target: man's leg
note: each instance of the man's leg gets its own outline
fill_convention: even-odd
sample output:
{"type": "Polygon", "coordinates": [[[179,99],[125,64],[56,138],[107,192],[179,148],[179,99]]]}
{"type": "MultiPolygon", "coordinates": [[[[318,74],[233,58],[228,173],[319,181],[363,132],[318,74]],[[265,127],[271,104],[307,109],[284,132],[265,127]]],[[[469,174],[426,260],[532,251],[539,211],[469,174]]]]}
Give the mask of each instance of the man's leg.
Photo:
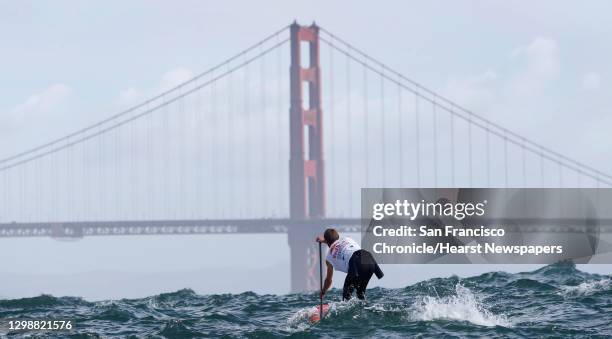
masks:
{"type": "Polygon", "coordinates": [[[343,300],[350,300],[355,286],[355,280],[356,280],[354,275],[349,273],[346,277],[345,280],[343,288],[343,300]]]}
{"type": "Polygon", "coordinates": [[[360,274],[357,280],[356,287],[356,294],[358,298],[359,299],[364,300],[365,298],[365,292],[368,284],[374,272],[370,271],[368,272],[360,272],[360,274]]]}
{"type": "Polygon", "coordinates": [[[361,253],[360,260],[357,267],[358,269],[357,279],[356,286],[357,297],[362,300],[365,299],[365,292],[368,284],[371,278],[375,271],[376,264],[373,257],[369,252],[362,250],[361,253]]]}

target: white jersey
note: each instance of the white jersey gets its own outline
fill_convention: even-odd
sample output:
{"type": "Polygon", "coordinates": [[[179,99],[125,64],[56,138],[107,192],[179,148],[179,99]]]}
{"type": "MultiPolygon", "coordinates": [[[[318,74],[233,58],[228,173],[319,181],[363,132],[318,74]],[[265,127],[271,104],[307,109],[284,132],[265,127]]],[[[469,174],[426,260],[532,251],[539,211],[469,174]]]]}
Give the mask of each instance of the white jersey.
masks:
{"type": "Polygon", "coordinates": [[[360,246],[352,239],[347,237],[345,238],[341,238],[334,242],[331,246],[327,254],[326,260],[337,270],[343,272],[348,273],[349,265],[349,261],[354,252],[360,250],[360,246]]]}

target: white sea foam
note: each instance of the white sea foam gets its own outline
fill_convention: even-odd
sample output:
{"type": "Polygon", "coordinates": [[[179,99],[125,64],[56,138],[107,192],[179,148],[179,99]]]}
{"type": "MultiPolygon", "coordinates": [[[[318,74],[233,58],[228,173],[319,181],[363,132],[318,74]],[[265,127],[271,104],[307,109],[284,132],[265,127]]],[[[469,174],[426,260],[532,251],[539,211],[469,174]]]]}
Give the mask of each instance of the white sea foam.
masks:
{"type": "Polygon", "coordinates": [[[581,296],[586,295],[590,295],[596,292],[612,288],[612,279],[608,278],[603,279],[585,282],[575,286],[563,286],[560,291],[562,295],[579,295],[581,296]]]}
{"type": "Polygon", "coordinates": [[[312,325],[309,320],[310,316],[315,309],[314,307],[310,307],[306,308],[302,308],[300,309],[290,316],[287,322],[287,327],[284,329],[292,332],[298,332],[303,331],[307,329],[312,325]]]}
{"type": "Polygon", "coordinates": [[[474,294],[467,288],[457,283],[456,288],[456,295],[444,297],[427,297],[423,298],[420,304],[418,304],[413,314],[413,318],[424,321],[439,320],[446,320],[465,321],[482,326],[496,326],[511,327],[512,325],[505,316],[493,314],[489,311],[479,302],[474,294]]]}
{"type": "Polygon", "coordinates": [[[373,304],[364,306],[364,309],[373,311],[378,312],[383,312],[386,310],[384,305],[375,303],[373,304]]]}

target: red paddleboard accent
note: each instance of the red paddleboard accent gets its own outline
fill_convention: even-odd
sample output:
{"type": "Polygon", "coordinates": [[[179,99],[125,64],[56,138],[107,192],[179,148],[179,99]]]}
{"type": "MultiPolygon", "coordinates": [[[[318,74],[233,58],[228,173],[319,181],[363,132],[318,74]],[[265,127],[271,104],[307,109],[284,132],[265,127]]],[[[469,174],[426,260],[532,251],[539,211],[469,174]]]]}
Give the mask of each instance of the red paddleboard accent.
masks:
{"type": "MultiPolygon", "coordinates": [[[[320,317],[320,306],[318,305],[311,310],[310,321],[313,322],[317,322],[321,320],[320,317]]],[[[327,304],[323,304],[322,309],[323,316],[325,316],[329,311],[329,305],[327,304]]]]}

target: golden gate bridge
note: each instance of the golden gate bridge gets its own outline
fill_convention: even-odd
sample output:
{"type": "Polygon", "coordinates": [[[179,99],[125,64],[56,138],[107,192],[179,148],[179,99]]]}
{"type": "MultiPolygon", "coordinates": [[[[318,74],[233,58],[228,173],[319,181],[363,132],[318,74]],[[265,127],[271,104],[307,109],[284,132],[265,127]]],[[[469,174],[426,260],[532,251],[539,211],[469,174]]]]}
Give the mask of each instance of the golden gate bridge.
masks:
{"type": "Polygon", "coordinates": [[[124,111],[62,137],[0,160],[0,237],[37,237],[78,238],[88,236],[247,233],[287,233],[291,254],[291,291],[316,289],[318,282],[315,267],[318,259],[314,247],[314,234],[331,225],[345,232],[360,232],[360,187],[606,187],[612,185],[611,176],[509,130],[453,102],[400,73],[323,28],[293,23],[197,76],[124,111]]]}

